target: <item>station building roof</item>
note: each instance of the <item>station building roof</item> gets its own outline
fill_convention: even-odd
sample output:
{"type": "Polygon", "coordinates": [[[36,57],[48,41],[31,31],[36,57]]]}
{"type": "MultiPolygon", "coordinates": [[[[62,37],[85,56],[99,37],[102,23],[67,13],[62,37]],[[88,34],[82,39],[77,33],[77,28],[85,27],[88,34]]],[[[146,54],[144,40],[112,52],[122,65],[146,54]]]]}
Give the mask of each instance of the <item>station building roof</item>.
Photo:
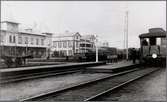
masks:
{"type": "Polygon", "coordinates": [[[1,21],[1,23],[10,23],[15,24],[19,24],[21,23],[10,21],[1,21]]]}
{"type": "Polygon", "coordinates": [[[78,34],[80,36],[82,36],[78,33],[80,32],[71,32],[67,31],[64,33],[60,33],[55,36],[56,37],[72,37],[78,34]]]}

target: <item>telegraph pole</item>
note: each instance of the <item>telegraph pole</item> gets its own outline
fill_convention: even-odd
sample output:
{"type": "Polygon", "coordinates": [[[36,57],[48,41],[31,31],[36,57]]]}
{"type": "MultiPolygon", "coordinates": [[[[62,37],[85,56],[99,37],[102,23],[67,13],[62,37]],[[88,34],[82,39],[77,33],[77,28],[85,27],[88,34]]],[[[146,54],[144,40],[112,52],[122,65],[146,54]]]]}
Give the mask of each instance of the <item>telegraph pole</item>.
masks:
{"type": "MultiPolygon", "coordinates": [[[[124,50],[123,51],[125,50],[126,52],[126,14],[125,12],[124,19],[124,34],[123,47],[124,50]]],[[[123,56],[123,59],[126,59],[126,56],[123,56]]],[[[123,54],[124,54],[124,53],[123,52],[123,54]]]]}
{"type": "MultiPolygon", "coordinates": [[[[0,60],[2,56],[2,36],[0,31],[0,60]]],[[[1,30],[1,25],[0,28],[1,30]]]]}
{"type": "Polygon", "coordinates": [[[125,39],[126,52],[126,60],[128,60],[128,16],[129,12],[128,9],[125,13],[125,37],[126,41],[125,39]]]}
{"type": "Polygon", "coordinates": [[[85,51],[84,51],[86,54],[86,36],[85,39],[85,51]]]}
{"type": "Polygon", "coordinates": [[[97,36],[96,34],[96,62],[98,62],[98,47],[97,44],[98,46],[97,42],[98,44],[97,36]]]}

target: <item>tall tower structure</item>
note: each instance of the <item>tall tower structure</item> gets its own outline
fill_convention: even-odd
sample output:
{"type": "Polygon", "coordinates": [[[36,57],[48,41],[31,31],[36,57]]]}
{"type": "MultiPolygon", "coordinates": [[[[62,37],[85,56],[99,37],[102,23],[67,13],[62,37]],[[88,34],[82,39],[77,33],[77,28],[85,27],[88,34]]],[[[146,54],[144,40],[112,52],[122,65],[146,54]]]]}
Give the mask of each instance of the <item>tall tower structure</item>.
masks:
{"type": "Polygon", "coordinates": [[[124,31],[124,48],[126,48],[126,58],[128,61],[128,21],[129,17],[128,19],[129,12],[128,9],[125,13],[125,18],[124,31]]]}

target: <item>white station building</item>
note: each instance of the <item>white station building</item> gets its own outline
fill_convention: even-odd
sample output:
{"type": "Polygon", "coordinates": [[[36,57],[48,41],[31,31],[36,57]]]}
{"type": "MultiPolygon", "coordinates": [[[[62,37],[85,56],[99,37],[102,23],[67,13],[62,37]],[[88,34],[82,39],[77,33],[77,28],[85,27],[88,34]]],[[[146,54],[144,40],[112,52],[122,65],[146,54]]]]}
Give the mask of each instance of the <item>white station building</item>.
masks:
{"type": "Polygon", "coordinates": [[[20,30],[19,27],[19,23],[7,21],[3,21],[2,23],[1,21],[0,38],[0,43],[1,55],[18,56],[33,55],[33,57],[41,58],[42,57],[47,57],[49,54],[50,49],[52,45],[52,33],[37,33],[32,30],[34,29],[28,29],[20,30]]]}
{"type": "Polygon", "coordinates": [[[72,56],[76,53],[84,53],[89,51],[87,50],[90,50],[94,48],[95,48],[95,39],[94,35],[89,35],[83,36],[78,32],[71,32],[65,31],[67,32],[60,34],[56,34],[58,35],[54,37],[53,43],[53,47],[56,52],[57,52],[57,56],[72,56]]]}

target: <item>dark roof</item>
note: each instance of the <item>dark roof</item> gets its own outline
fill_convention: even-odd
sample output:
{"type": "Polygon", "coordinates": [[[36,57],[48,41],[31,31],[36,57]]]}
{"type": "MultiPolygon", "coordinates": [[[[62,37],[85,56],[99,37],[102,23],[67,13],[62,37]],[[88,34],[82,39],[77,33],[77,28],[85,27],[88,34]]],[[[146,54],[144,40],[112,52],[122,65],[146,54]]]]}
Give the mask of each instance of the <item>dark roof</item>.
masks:
{"type": "Polygon", "coordinates": [[[16,22],[10,21],[3,21],[0,23],[10,23],[17,24],[21,24],[16,22]]]}
{"type": "Polygon", "coordinates": [[[64,37],[71,37],[76,35],[77,33],[80,37],[81,35],[78,33],[80,32],[67,32],[63,33],[60,33],[54,37],[61,37],[59,38],[64,37]]]}
{"type": "Polygon", "coordinates": [[[166,31],[162,28],[150,28],[149,31],[149,33],[155,33],[160,32],[164,32],[166,31]]]}
{"type": "Polygon", "coordinates": [[[46,36],[43,34],[32,33],[26,32],[19,32],[19,33],[31,35],[42,36],[46,36]]]}
{"type": "Polygon", "coordinates": [[[53,35],[54,34],[50,33],[45,32],[41,34],[53,35]]]}
{"type": "Polygon", "coordinates": [[[141,38],[145,38],[158,37],[166,37],[166,32],[157,32],[155,33],[148,33],[140,34],[139,37],[141,38]]]}

